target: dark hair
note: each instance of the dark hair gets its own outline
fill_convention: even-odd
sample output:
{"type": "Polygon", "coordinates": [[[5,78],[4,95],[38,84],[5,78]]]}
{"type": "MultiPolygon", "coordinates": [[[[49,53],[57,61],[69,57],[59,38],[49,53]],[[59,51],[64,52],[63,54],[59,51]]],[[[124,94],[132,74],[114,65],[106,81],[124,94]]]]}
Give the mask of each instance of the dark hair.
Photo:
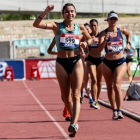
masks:
{"type": "Polygon", "coordinates": [[[84,26],[89,26],[89,24],[87,23],[85,23],[84,26]]]}
{"type": "Polygon", "coordinates": [[[65,8],[69,6],[70,6],[74,7],[75,11],[76,11],[76,10],[75,6],[71,3],[67,3],[63,6],[62,13],[64,13],[65,8]]]}
{"type": "Polygon", "coordinates": [[[96,22],[98,26],[98,21],[95,19],[91,19],[89,23],[91,24],[92,22],[96,22]]]}

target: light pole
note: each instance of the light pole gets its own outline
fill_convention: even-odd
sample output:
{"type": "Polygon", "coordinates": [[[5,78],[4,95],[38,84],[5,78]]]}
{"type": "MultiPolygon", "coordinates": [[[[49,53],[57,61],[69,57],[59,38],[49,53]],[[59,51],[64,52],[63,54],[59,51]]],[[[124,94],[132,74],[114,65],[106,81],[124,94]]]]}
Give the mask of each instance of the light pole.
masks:
{"type": "MultiPolygon", "coordinates": [[[[48,12],[47,14],[48,20],[50,17],[49,13],[48,12]]],[[[47,0],[47,7],[49,4],[49,0],[47,0]]]]}
{"type": "Polygon", "coordinates": [[[64,0],[62,0],[60,12],[60,19],[62,15],[62,11],[61,11],[63,7],[64,3],[64,0]]]}
{"type": "Polygon", "coordinates": [[[103,19],[104,17],[104,0],[102,0],[102,9],[103,19]]]}

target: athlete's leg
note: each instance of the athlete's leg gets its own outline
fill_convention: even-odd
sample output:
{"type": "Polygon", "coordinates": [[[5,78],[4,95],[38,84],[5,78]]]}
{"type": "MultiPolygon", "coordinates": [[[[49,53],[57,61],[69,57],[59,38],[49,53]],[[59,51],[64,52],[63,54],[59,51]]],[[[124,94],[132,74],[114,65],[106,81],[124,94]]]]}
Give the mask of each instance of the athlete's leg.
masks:
{"type": "MultiPolygon", "coordinates": [[[[67,118],[64,120],[69,121],[71,120],[71,116],[68,111],[65,105],[65,102],[64,105],[63,114],[64,115],[62,116],[67,118]]],[[[64,103],[64,101],[62,94],[61,92],[61,98],[64,103]]]]}
{"type": "Polygon", "coordinates": [[[107,88],[107,92],[110,103],[113,110],[117,109],[116,108],[115,95],[113,85],[113,81],[114,77],[113,73],[109,67],[107,67],[103,62],[102,67],[103,76],[104,76],[107,88]]]}
{"type": "Polygon", "coordinates": [[[89,72],[87,66],[87,62],[85,61],[83,62],[84,70],[84,87],[87,94],[89,98],[92,98],[90,91],[89,80],[89,72]]]}
{"type": "Polygon", "coordinates": [[[124,64],[123,62],[123,64],[117,67],[114,72],[114,85],[115,97],[118,110],[121,110],[122,108],[122,104],[123,98],[122,100],[123,97],[122,96],[121,85],[126,72],[127,67],[125,62],[124,64]]]}
{"type": "Polygon", "coordinates": [[[80,59],[76,64],[71,75],[71,81],[72,89],[73,105],[73,113],[72,120],[72,124],[76,125],[77,122],[79,117],[80,111],[80,94],[83,78],[84,74],[83,63],[82,65],[82,60],[80,59]]]}
{"type": "MultiPolygon", "coordinates": [[[[81,92],[80,103],[83,103],[84,91],[84,77],[82,83],[81,92]]],[[[83,66],[84,68],[84,58],[81,58],[83,66]]]]}
{"type": "Polygon", "coordinates": [[[60,64],[56,62],[56,74],[60,88],[61,92],[65,105],[68,110],[68,111],[72,117],[72,110],[73,106],[72,102],[71,91],[70,81],[70,77],[62,66],[61,64],[60,66],[60,64]]]}
{"type": "Polygon", "coordinates": [[[87,64],[91,79],[91,93],[94,100],[95,101],[97,102],[97,82],[96,69],[96,65],[93,65],[93,63],[89,61],[87,61],[87,64]]]}
{"type": "Polygon", "coordinates": [[[130,82],[132,79],[132,77],[130,68],[132,64],[132,62],[128,62],[127,65],[127,72],[129,80],[130,82]]]}
{"type": "Polygon", "coordinates": [[[83,103],[84,91],[83,92],[84,88],[84,81],[83,79],[81,90],[80,103],[83,103]]]}
{"type": "Polygon", "coordinates": [[[97,67],[96,69],[97,73],[97,88],[98,86],[97,91],[97,101],[98,99],[101,91],[102,85],[102,63],[100,63],[97,67]]]}

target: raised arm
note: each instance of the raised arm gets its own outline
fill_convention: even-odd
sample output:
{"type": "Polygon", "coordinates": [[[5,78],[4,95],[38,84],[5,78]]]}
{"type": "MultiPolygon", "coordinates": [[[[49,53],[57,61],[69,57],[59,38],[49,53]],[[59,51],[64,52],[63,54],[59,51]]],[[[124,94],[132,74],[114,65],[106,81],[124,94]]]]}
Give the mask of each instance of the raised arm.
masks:
{"type": "Polygon", "coordinates": [[[52,50],[56,43],[55,38],[56,37],[54,37],[52,42],[49,47],[47,53],[53,55],[57,55],[57,52],[56,52],[52,50]]]}
{"type": "Polygon", "coordinates": [[[54,9],[54,5],[48,5],[43,13],[34,21],[33,26],[37,28],[45,29],[49,29],[55,31],[53,32],[57,32],[58,28],[58,24],[54,22],[46,22],[48,23],[42,22],[42,20],[45,16],[45,15],[54,9]]]}

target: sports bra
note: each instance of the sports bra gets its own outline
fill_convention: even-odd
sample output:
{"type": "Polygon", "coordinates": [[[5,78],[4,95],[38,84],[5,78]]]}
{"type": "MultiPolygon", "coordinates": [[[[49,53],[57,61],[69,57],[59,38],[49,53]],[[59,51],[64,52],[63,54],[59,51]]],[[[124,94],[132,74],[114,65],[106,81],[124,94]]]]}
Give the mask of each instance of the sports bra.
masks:
{"type": "Polygon", "coordinates": [[[129,51],[126,51],[126,57],[133,57],[134,53],[134,49],[133,51],[132,46],[129,51]]]}
{"type": "Polygon", "coordinates": [[[79,45],[81,33],[80,32],[80,28],[78,24],[76,23],[74,23],[75,27],[74,30],[70,31],[66,30],[63,22],[62,22],[60,23],[59,24],[59,31],[58,33],[55,37],[57,49],[58,51],[61,50],[75,50],[73,51],[79,50],[79,45]]]}
{"type": "MultiPolygon", "coordinates": [[[[98,42],[94,41],[93,42],[90,46],[87,47],[92,48],[98,48],[98,42]]],[[[95,37],[98,39],[99,39],[99,32],[95,37]]]]}
{"type": "MultiPolygon", "coordinates": [[[[123,38],[121,32],[119,28],[117,28],[117,36],[115,37],[111,37],[110,34],[106,44],[105,49],[106,53],[117,53],[123,51],[123,38]]],[[[105,31],[107,34],[108,30],[108,29],[106,29],[105,31]]]]}

